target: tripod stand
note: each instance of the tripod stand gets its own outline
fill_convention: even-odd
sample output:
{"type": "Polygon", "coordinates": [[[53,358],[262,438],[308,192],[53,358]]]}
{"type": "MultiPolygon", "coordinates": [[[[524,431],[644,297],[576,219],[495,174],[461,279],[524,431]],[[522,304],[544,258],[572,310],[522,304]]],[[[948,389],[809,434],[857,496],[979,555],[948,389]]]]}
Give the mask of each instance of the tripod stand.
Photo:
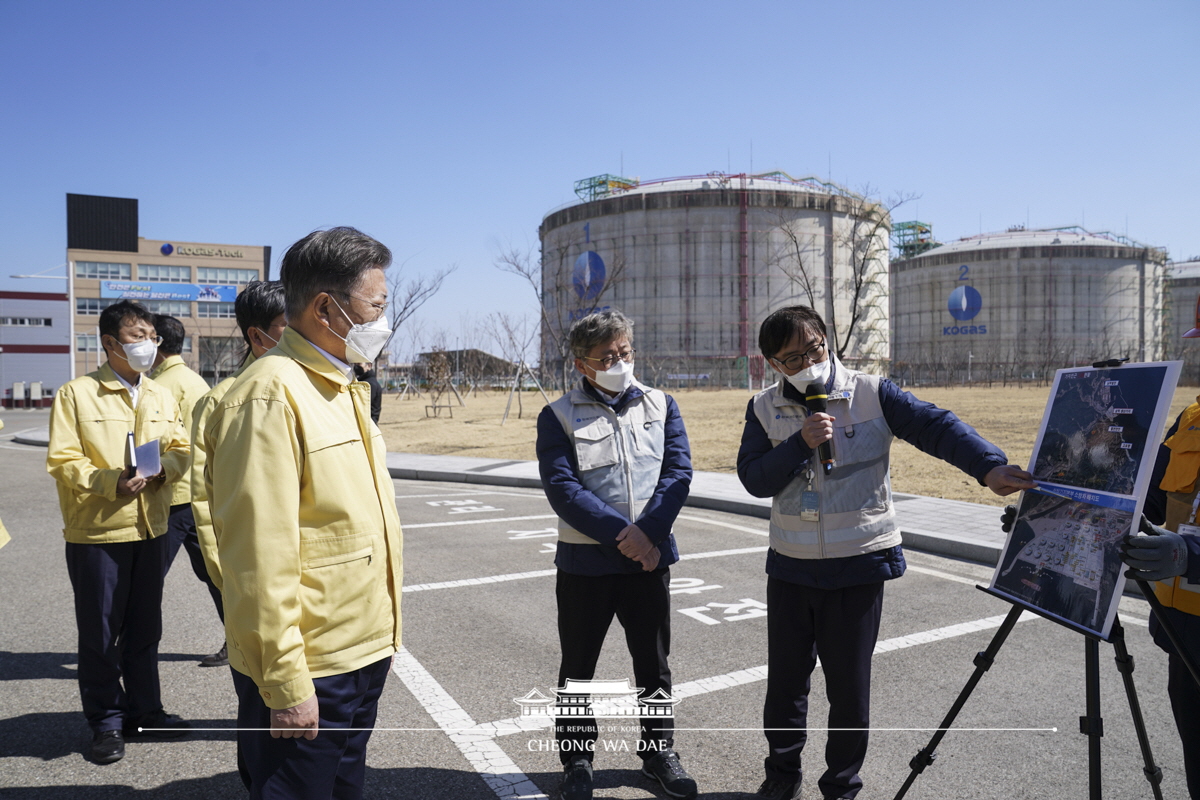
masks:
{"type": "MultiPolygon", "coordinates": [[[[895,800],[901,800],[916,779],[936,758],[936,749],[982,677],[991,667],[997,655],[1022,612],[1026,610],[1062,623],[1035,608],[1013,603],[1012,599],[982,587],[977,587],[1014,605],[985,651],[977,653],[973,661],[976,668],[930,741],[910,762],[911,773],[895,796],[895,800]]],[[[1089,753],[1089,800],[1102,800],[1100,739],[1103,735],[1103,722],[1100,712],[1099,637],[1085,632],[1085,680],[1086,714],[1080,718],[1080,732],[1088,737],[1089,753]]],[[[1156,800],[1162,800],[1161,786],[1162,772],[1154,763],[1132,675],[1134,663],[1125,646],[1123,629],[1118,620],[1114,620],[1108,641],[1114,646],[1117,669],[1121,673],[1144,763],[1143,773],[1150,784],[1156,800]]]]}

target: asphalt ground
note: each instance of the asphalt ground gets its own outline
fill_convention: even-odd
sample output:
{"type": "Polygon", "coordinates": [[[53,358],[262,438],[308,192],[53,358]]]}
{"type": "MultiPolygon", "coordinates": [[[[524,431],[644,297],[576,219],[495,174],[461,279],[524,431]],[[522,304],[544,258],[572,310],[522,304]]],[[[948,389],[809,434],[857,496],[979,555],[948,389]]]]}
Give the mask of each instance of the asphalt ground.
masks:
{"type": "MultiPolygon", "coordinates": [[[[552,695],[558,663],[552,544],[553,514],[538,491],[397,480],[397,503],[405,529],[404,641],[383,696],[368,756],[367,797],[490,799],[515,793],[557,798],[561,772],[549,728],[519,729],[520,699],[534,689],[552,695]]],[[[91,765],[82,755],[90,740],[75,685],[75,631],[55,490],[44,470],[45,449],[8,443],[22,422],[8,416],[0,445],[0,514],[15,539],[0,553],[0,796],[42,798],[115,797],[196,798],[246,796],[236,773],[233,734],[235,700],[227,669],[201,669],[197,661],[219,645],[222,633],[210,600],[183,556],[167,577],[160,669],[165,707],[204,729],[177,741],[128,743],[126,759],[108,766],[91,765]]],[[[684,560],[673,567],[672,664],[675,679],[676,749],[706,798],[748,797],[761,781],[765,743],[760,729],[766,658],[764,520],[687,508],[675,529],[684,560]]],[[[1084,709],[1084,638],[1054,623],[1034,617],[1018,624],[940,747],[938,759],[907,793],[910,798],[1002,798],[1083,796],[1087,790],[1087,740],[1077,732],[1084,709]]],[[[863,800],[892,797],[908,773],[908,762],[927,741],[972,673],[974,654],[987,646],[1010,606],[974,588],[991,576],[987,567],[908,550],[909,573],[887,586],[873,689],[872,739],[863,774],[863,800]]],[[[1166,697],[1165,657],[1147,638],[1145,601],[1126,597],[1121,607],[1143,712],[1167,797],[1184,797],[1181,753],[1166,697]]],[[[1107,797],[1151,797],[1112,647],[1101,643],[1104,790],[1107,797]]],[[[642,775],[625,722],[602,719],[605,731],[596,761],[597,797],[644,798],[666,796],[642,775]]],[[[596,675],[597,679],[632,679],[620,626],[613,624],[596,675]]],[[[805,796],[816,798],[825,734],[813,729],[806,750],[805,796]]],[[[810,724],[820,728],[828,711],[820,669],[813,676],[810,724]]]]}

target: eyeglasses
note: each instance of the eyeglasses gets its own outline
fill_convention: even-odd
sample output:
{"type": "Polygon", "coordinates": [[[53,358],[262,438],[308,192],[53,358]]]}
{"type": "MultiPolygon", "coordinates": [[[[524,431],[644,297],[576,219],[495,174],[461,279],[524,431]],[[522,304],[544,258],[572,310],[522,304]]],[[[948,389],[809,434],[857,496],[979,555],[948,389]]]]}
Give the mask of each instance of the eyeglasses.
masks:
{"type": "Polygon", "coordinates": [[[783,367],[789,370],[797,370],[801,368],[806,360],[811,364],[816,362],[822,355],[826,347],[826,342],[822,341],[803,353],[794,354],[781,361],[781,360],[773,358],[768,359],[775,364],[783,367]]]}
{"type": "Polygon", "coordinates": [[[331,294],[336,293],[344,297],[358,299],[376,309],[379,313],[376,319],[383,317],[386,312],[388,305],[386,301],[382,303],[376,303],[368,300],[358,295],[338,290],[332,290],[331,294]]]}
{"type": "Polygon", "coordinates": [[[135,338],[128,342],[122,342],[118,337],[114,337],[118,344],[135,344],[147,341],[153,342],[156,346],[160,346],[163,340],[162,336],[149,337],[135,338]]]}
{"type": "Polygon", "coordinates": [[[603,371],[607,371],[619,360],[629,364],[633,362],[636,351],[632,349],[619,355],[611,355],[600,358],[594,358],[586,356],[582,356],[583,359],[597,361],[602,365],[603,371]]]}

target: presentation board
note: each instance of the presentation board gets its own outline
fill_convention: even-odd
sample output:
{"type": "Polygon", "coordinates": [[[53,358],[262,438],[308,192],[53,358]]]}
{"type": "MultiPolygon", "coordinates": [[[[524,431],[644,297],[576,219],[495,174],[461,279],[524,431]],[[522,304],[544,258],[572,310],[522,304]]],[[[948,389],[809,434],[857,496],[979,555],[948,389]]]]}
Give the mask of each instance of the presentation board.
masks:
{"type": "Polygon", "coordinates": [[[1136,530],[1182,362],[1133,363],[1117,368],[1080,368],[1057,371],[1033,451],[1031,471],[1039,488],[1022,493],[1017,514],[989,587],[1008,599],[1040,611],[1071,627],[1107,640],[1125,583],[1119,549],[1122,537],[1136,530]]]}

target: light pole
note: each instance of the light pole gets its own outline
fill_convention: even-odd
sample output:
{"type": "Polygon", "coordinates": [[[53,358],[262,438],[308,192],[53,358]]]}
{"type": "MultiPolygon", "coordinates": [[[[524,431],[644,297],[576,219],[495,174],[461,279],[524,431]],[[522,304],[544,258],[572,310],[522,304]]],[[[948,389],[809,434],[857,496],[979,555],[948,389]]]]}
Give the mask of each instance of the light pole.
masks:
{"type": "Polygon", "coordinates": [[[970,351],[968,354],[968,362],[967,383],[969,384],[971,381],[971,367],[973,355],[970,351]]]}

